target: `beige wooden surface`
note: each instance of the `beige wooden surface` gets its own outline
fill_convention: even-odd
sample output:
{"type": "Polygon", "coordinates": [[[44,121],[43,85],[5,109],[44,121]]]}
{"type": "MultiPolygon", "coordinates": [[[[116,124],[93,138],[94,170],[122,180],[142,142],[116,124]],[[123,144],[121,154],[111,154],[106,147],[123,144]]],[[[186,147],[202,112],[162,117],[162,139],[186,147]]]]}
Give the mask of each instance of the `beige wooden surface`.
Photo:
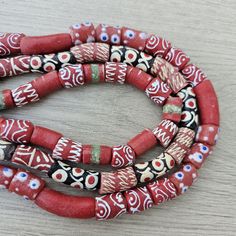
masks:
{"type": "MultiPolygon", "coordinates": [[[[96,235],[215,235],[236,235],[236,144],[235,140],[236,110],[236,6],[235,0],[227,1],[214,0],[202,1],[177,1],[138,0],[122,1],[104,0],[100,1],[78,0],[63,1],[25,0],[18,1],[8,0],[0,0],[0,31],[21,31],[29,35],[40,35],[61,32],[67,32],[70,25],[74,23],[89,20],[95,23],[108,23],[112,25],[123,25],[143,30],[163,36],[170,40],[176,46],[181,48],[191,57],[193,62],[200,66],[213,82],[219,98],[221,113],[221,131],[220,139],[212,155],[201,170],[199,179],[191,189],[184,195],[171,202],[136,215],[125,215],[118,219],[105,222],[97,222],[93,220],[81,220],[61,218],[48,213],[38,208],[33,204],[3,190],[0,193],[0,235],[96,235]]],[[[127,85],[123,86],[113,85],[96,85],[77,89],[65,90],[55,93],[38,103],[19,109],[14,109],[3,114],[8,117],[32,120],[35,124],[42,125],[62,132],[67,136],[85,143],[94,143],[111,145],[123,143],[146,127],[152,128],[160,121],[161,109],[156,106],[137,90],[127,85]]],[[[32,74],[5,80],[0,83],[1,90],[7,88],[14,88],[22,83],[32,80],[37,75],[32,74]]],[[[147,160],[156,156],[161,150],[157,148],[144,155],[143,159],[147,160]]],[[[51,186],[66,192],[77,193],[69,188],[56,185],[50,182],[51,186]]],[[[84,192],[78,194],[85,195],[88,193],[84,192]]]]}

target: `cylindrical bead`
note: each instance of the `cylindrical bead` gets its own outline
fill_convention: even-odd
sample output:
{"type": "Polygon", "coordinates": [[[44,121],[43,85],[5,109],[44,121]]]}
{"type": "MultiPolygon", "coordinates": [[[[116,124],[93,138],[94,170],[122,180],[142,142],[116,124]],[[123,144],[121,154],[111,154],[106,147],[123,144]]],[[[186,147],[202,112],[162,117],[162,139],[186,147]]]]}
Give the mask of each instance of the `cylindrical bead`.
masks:
{"type": "Polygon", "coordinates": [[[85,79],[85,83],[95,83],[104,82],[105,80],[105,73],[104,64],[83,64],[83,67],[85,79]]]}
{"type": "Polygon", "coordinates": [[[15,105],[14,101],[12,97],[12,94],[10,89],[6,89],[6,90],[1,91],[0,98],[0,110],[2,110],[14,107],[15,105]]]}
{"type": "Polygon", "coordinates": [[[210,125],[210,124],[208,125],[202,125],[198,127],[198,129],[196,137],[196,142],[200,142],[205,143],[212,146],[215,145],[218,139],[219,129],[219,127],[215,125],[210,125]]]}
{"type": "Polygon", "coordinates": [[[0,188],[8,189],[13,178],[17,171],[17,170],[10,167],[1,166],[0,164],[0,188]]]}
{"type": "Polygon", "coordinates": [[[107,62],[105,64],[105,82],[117,82],[121,84],[124,84],[126,79],[127,68],[127,64],[123,63],[107,62]]]}

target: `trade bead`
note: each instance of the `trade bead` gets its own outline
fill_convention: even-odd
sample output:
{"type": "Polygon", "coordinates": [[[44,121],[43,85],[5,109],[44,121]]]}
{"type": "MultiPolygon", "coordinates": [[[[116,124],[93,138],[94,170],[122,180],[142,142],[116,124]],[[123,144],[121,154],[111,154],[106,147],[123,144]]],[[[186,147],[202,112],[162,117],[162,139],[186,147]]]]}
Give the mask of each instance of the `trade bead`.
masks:
{"type": "Polygon", "coordinates": [[[189,164],[184,164],[179,171],[171,175],[169,179],[174,185],[175,186],[177,195],[180,195],[186,192],[187,190],[197,178],[198,176],[197,170],[196,169],[193,165],[189,164]]]}
{"type": "Polygon", "coordinates": [[[99,192],[101,194],[111,193],[121,191],[119,192],[124,191],[136,186],[137,182],[137,180],[134,171],[132,167],[126,167],[122,169],[118,169],[117,171],[113,172],[101,172],[101,182],[99,192]]]}
{"type": "Polygon", "coordinates": [[[85,79],[85,83],[96,83],[105,82],[105,73],[104,64],[83,64],[83,67],[85,79]]]}
{"type": "Polygon", "coordinates": [[[219,107],[216,93],[215,92],[214,88],[210,80],[204,80],[203,82],[194,87],[194,92],[196,93],[198,105],[200,113],[200,120],[202,125],[212,124],[218,126],[220,122],[219,107]]]}
{"type": "Polygon", "coordinates": [[[20,53],[21,52],[20,45],[21,40],[26,36],[22,33],[2,33],[1,31],[0,36],[0,57],[4,57],[20,53]]]}
{"type": "Polygon", "coordinates": [[[77,64],[75,65],[70,65],[60,69],[59,72],[59,79],[63,87],[68,88],[76,87],[79,86],[84,85],[85,81],[85,78],[83,70],[83,66],[81,64],[77,64]]]}
{"type": "Polygon", "coordinates": [[[100,164],[105,165],[110,164],[111,160],[112,151],[111,147],[103,145],[83,145],[82,150],[82,160],[84,164],[100,164]]]}
{"type": "Polygon", "coordinates": [[[134,86],[142,91],[145,91],[146,88],[151,81],[152,81],[153,77],[147,73],[146,73],[140,69],[135,67],[129,66],[127,68],[126,82],[134,86]]]}
{"type": "Polygon", "coordinates": [[[173,122],[169,120],[162,120],[158,126],[152,131],[155,136],[160,143],[163,147],[167,147],[178,131],[178,126],[173,122]]]}
{"type": "Polygon", "coordinates": [[[165,104],[163,106],[163,110],[162,119],[165,119],[170,120],[176,123],[179,123],[181,119],[181,116],[183,103],[182,99],[179,97],[175,97],[169,96],[166,100],[165,104]]]}
{"type": "Polygon", "coordinates": [[[150,129],[146,129],[134,137],[130,140],[129,140],[127,144],[132,148],[136,155],[136,156],[140,156],[141,155],[152,148],[153,147],[157,144],[157,141],[155,136],[150,129]]]}
{"type": "Polygon", "coordinates": [[[190,59],[182,50],[178,48],[173,48],[172,46],[164,58],[171,64],[175,67],[176,67],[180,70],[181,70],[187,65],[190,60],[190,59]]]}
{"type": "Polygon", "coordinates": [[[0,59],[0,77],[9,77],[26,73],[29,73],[30,71],[30,61],[31,57],[29,56],[21,55],[23,56],[17,56],[9,58],[6,58],[0,59]]]}
{"type": "Polygon", "coordinates": [[[94,25],[90,22],[82,22],[84,23],[79,23],[75,24],[70,27],[70,33],[73,45],[79,45],[85,43],[90,43],[95,41],[95,29],[94,25]]]}
{"type": "Polygon", "coordinates": [[[196,142],[206,143],[207,144],[212,146],[216,144],[218,137],[219,131],[219,127],[215,125],[210,125],[210,124],[208,125],[202,125],[198,127],[198,129],[196,137],[196,142]]]}
{"type": "Polygon", "coordinates": [[[13,192],[24,197],[25,199],[34,200],[37,196],[43,189],[45,185],[45,181],[44,181],[40,178],[30,173],[30,172],[18,169],[16,174],[14,176],[10,184],[9,189],[10,192],[13,192]]]}
{"type": "Polygon", "coordinates": [[[111,166],[117,168],[129,166],[133,164],[135,160],[135,153],[132,148],[128,145],[121,145],[117,146],[113,146],[112,149],[112,155],[111,166]]]}
{"type": "Polygon", "coordinates": [[[154,159],[143,163],[135,164],[134,167],[135,174],[137,178],[138,183],[146,183],[148,182],[164,175],[175,166],[175,161],[172,156],[164,152],[165,153],[163,153],[154,159]]]}
{"type": "Polygon", "coordinates": [[[96,42],[100,42],[105,43],[112,45],[120,45],[121,41],[121,28],[117,26],[117,27],[110,26],[105,24],[99,24],[96,28],[96,42]]]}
{"type": "Polygon", "coordinates": [[[158,105],[162,105],[169,96],[170,95],[172,91],[168,85],[169,84],[167,84],[157,77],[156,76],[148,85],[145,91],[147,96],[158,105]]]}
{"type": "Polygon", "coordinates": [[[130,214],[141,212],[152,207],[153,205],[153,201],[150,195],[150,193],[147,187],[137,187],[139,188],[132,189],[124,192],[124,196],[125,196],[127,203],[127,207],[129,215],[130,214]]]}
{"type": "Polygon", "coordinates": [[[13,99],[12,96],[11,90],[7,89],[2,91],[1,90],[0,99],[0,110],[2,110],[10,108],[15,107],[15,104],[13,99]]]}
{"type": "Polygon", "coordinates": [[[96,202],[95,210],[96,212],[96,219],[99,220],[105,220],[115,218],[127,212],[127,204],[126,200],[122,194],[123,193],[118,192],[117,193],[107,194],[103,196],[97,197],[95,198],[96,202]]]}
{"type": "Polygon", "coordinates": [[[72,41],[70,35],[65,33],[59,33],[61,34],[56,34],[41,36],[27,36],[21,39],[20,45],[21,53],[25,55],[29,55],[46,54],[69,50],[68,49],[72,46],[72,41]]]}
{"type": "Polygon", "coordinates": [[[38,126],[36,126],[35,125],[34,130],[30,139],[30,143],[41,147],[46,148],[52,151],[53,151],[59,139],[63,136],[62,134],[46,128],[38,126]]]}
{"type": "Polygon", "coordinates": [[[28,166],[29,167],[42,171],[47,172],[51,167],[51,166],[54,162],[54,161],[50,155],[36,148],[30,146],[20,145],[18,145],[12,157],[12,163],[14,163],[28,166]]]}
{"type": "Polygon", "coordinates": [[[190,65],[185,66],[183,70],[181,72],[188,81],[190,82],[193,87],[197,86],[197,85],[206,79],[207,79],[207,76],[203,73],[201,69],[197,67],[193,64],[188,64],[190,65]]]}
{"type": "Polygon", "coordinates": [[[168,52],[171,47],[171,43],[166,40],[158,36],[152,35],[150,35],[146,41],[145,50],[145,52],[151,55],[155,56],[164,57],[168,52]]]}
{"type": "Polygon", "coordinates": [[[175,93],[179,92],[180,90],[188,85],[188,83],[183,76],[179,73],[178,68],[175,67],[165,60],[157,56],[156,56],[153,63],[151,70],[151,74],[155,76],[157,76],[164,82],[166,82],[173,91],[175,93]]]}
{"type": "Polygon", "coordinates": [[[158,205],[162,203],[172,199],[176,197],[177,196],[176,191],[176,189],[174,185],[168,178],[165,178],[161,180],[154,181],[148,184],[147,187],[149,191],[153,201],[155,205],[158,205]]]}
{"type": "Polygon", "coordinates": [[[33,124],[30,121],[24,120],[4,119],[0,124],[0,135],[3,140],[5,140],[17,143],[29,143],[30,140],[33,132],[34,128],[33,124]]]}
{"type": "Polygon", "coordinates": [[[73,140],[63,137],[61,137],[58,141],[54,148],[52,152],[52,157],[56,159],[65,160],[71,161],[79,163],[82,161],[82,144],[78,142],[74,142],[73,140]]]}
{"type": "Polygon", "coordinates": [[[92,190],[96,190],[99,188],[100,182],[100,173],[95,171],[85,170],[82,169],[78,167],[73,167],[64,162],[55,160],[54,164],[53,164],[48,172],[48,176],[54,180],[54,181],[68,185],[80,189],[92,190]]]}
{"type": "Polygon", "coordinates": [[[122,45],[134,48],[140,51],[143,51],[145,47],[146,41],[148,37],[148,34],[144,32],[137,30],[132,29],[130,28],[122,27],[121,32],[121,39],[122,45]]]}
{"type": "Polygon", "coordinates": [[[127,65],[124,63],[106,62],[105,65],[105,82],[117,82],[121,84],[124,84],[126,79],[127,69],[127,65]]]}
{"type": "Polygon", "coordinates": [[[3,189],[8,189],[13,178],[17,171],[14,169],[9,167],[1,166],[0,164],[0,189],[5,188],[3,189]]]}
{"type": "Polygon", "coordinates": [[[16,143],[15,145],[14,143],[2,140],[0,140],[0,161],[5,160],[7,161],[11,160],[12,156],[15,151],[16,147],[16,143]]]}
{"type": "Polygon", "coordinates": [[[195,168],[200,169],[203,164],[207,158],[211,153],[212,151],[212,147],[206,144],[200,143],[194,143],[191,148],[190,150],[183,160],[184,163],[188,163],[192,164],[195,168]]]}
{"type": "Polygon", "coordinates": [[[105,63],[106,62],[110,59],[109,58],[110,45],[103,43],[86,43],[81,45],[72,47],[70,50],[73,55],[76,59],[77,63],[82,63],[80,64],[86,63],[93,62],[101,62],[105,63]]]}
{"type": "Polygon", "coordinates": [[[195,133],[194,131],[188,128],[184,127],[180,127],[178,132],[173,141],[165,151],[167,153],[173,157],[178,164],[180,164],[191,146],[194,139],[195,133]]]}

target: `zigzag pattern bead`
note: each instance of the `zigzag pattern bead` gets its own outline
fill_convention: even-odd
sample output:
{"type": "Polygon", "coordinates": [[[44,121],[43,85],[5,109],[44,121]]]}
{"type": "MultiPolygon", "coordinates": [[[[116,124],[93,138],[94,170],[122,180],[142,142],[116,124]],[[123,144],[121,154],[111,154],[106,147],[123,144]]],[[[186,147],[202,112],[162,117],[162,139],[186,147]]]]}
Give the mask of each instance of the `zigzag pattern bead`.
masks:
{"type": "Polygon", "coordinates": [[[105,81],[108,82],[117,82],[121,84],[125,83],[126,76],[127,70],[127,65],[124,63],[118,63],[110,62],[106,62],[105,65],[105,81]]]}

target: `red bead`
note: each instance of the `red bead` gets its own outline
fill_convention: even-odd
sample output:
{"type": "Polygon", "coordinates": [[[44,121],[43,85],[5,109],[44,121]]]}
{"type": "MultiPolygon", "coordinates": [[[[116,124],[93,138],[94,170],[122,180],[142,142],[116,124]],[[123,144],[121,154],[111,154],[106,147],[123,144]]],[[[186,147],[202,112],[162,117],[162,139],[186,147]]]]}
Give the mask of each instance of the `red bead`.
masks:
{"type": "Polygon", "coordinates": [[[162,119],[165,119],[170,120],[174,122],[179,123],[181,119],[182,108],[183,102],[181,98],[179,97],[173,97],[169,96],[166,100],[165,105],[164,103],[163,110],[162,119]]]}
{"type": "Polygon", "coordinates": [[[78,142],[74,142],[73,140],[63,137],[61,137],[58,141],[54,149],[53,148],[52,156],[53,158],[63,160],[67,160],[79,163],[82,159],[82,144],[78,142]]]}
{"type": "Polygon", "coordinates": [[[26,56],[24,55],[22,56],[17,56],[9,58],[0,59],[0,77],[8,77],[30,72],[30,56],[26,56]]]}
{"type": "Polygon", "coordinates": [[[155,136],[160,143],[163,147],[167,147],[178,131],[178,127],[174,122],[167,120],[162,120],[158,126],[152,131],[155,136]]]}
{"type": "Polygon", "coordinates": [[[12,163],[21,164],[21,165],[25,165],[38,170],[47,172],[51,167],[51,166],[54,162],[50,155],[36,148],[30,146],[20,145],[18,145],[12,157],[12,163]]]}
{"type": "Polygon", "coordinates": [[[98,62],[107,62],[109,59],[109,53],[110,47],[108,44],[100,43],[88,43],[72,47],[70,51],[75,56],[77,63],[98,62]]]}
{"type": "Polygon", "coordinates": [[[157,144],[157,141],[155,136],[150,129],[146,129],[134,137],[127,143],[134,151],[137,156],[141,155],[153,147],[157,144]]]}
{"type": "Polygon", "coordinates": [[[182,127],[181,127],[175,138],[168,148],[166,150],[167,153],[173,157],[178,164],[180,164],[191,146],[194,139],[195,133],[194,131],[188,128],[182,127]]]}
{"type": "Polygon", "coordinates": [[[118,168],[128,166],[133,164],[135,160],[135,153],[131,147],[127,145],[120,145],[118,146],[114,146],[112,149],[112,159],[111,163],[112,167],[118,168]]]}
{"type": "Polygon", "coordinates": [[[8,189],[11,182],[13,178],[17,171],[14,169],[9,167],[1,166],[0,167],[0,188],[4,188],[8,189]]]}
{"type": "Polygon", "coordinates": [[[59,80],[57,71],[53,71],[37,78],[31,82],[33,87],[37,92],[40,98],[41,98],[50,94],[62,88],[62,86],[59,80]]]}
{"type": "Polygon", "coordinates": [[[104,196],[96,197],[96,209],[95,207],[96,215],[96,219],[99,220],[103,220],[115,218],[127,212],[127,208],[126,210],[127,205],[126,201],[123,195],[119,192],[118,193],[114,193],[105,195],[104,196]]]}
{"type": "Polygon", "coordinates": [[[59,79],[63,87],[68,88],[76,87],[79,86],[84,85],[85,79],[83,70],[83,66],[81,64],[78,64],[74,65],[70,65],[60,69],[59,72],[59,79]]]}
{"type": "Polygon", "coordinates": [[[179,171],[171,175],[169,179],[174,185],[176,189],[177,195],[180,195],[187,191],[188,188],[192,185],[193,181],[195,181],[198,175],[197,172],[196,168],[193,165],[189,164],[184,164],[179,171]]]}
{"type": "Polygon", "coordinates": [[[17,54],[21,52],[20,48],[20,44],[21,40],[25,37],[25,35],[21,33],[0,33],[0,57],[5,57],[10,55],[17,54]]]}
{"type": "Polygon", "coordinates": [[[212,146],[213,145],[215,145],[217,141],[219,132],[219,127],[214,125],[202,125],[200,126],[199,126],[196,137],[196,142],[200,142],[205,143],[212,146]]]}
{"type": "Polygon", "coordinates": [[[96,41],[99,42],[106,43],[112,45],[120,45],[121,39],[121,28],[119,27],[115,27],[103,24],[99,24],[96,28],[96,41]]]}
{"type": "Polygon", "coordinates": [[[111,160],[111,154],[112,150],[111,147],[110,147],[103,145],[83,145],[83,152],[82,157],[84,165],[85,164],[90,164],[92,163],[106,165],[106,164],[110,164],[111,160]]]}
{"type": "Polygon", "coordinates": [[[3,120],[0,125],[1,125],[0,130],[0,135],[3,140],[7,140],[12,142],[21,143],[29,143],[31,136],[33,132],[34,128],[33,124],[29,121],[25,120],[21,120],[5,119],[7,120],[3,120]]]}
{"type": "Polygon", "coordinates": [[[2,92],[3,100],[5,108],[11,108],[15,106],[15,104],[12,97],[11,90],[7,89],[8,90],[3,90],[2,92]]]}
{"type": "Polygon", "coordinates": [[[168,178],[164,178],[163,180],[160,180],[149,183],[147,186],[148,189],[155,205],[159,205],[159,204],[167,201],[172,199],[176,197],[176,190],[173,184],[168,178]]]}
{"type": "Polygon", "coordinates": [[[133,189],[124,192],[124,195],[126,199],[127,203],[127,205],[128,213],[131,214],[137,213],[143,211],[152,207],[153,205],[153,201],[147,188],[148,187],[141,187],[133,189]]]}
{"type": "Polygon", "coordinates": [[[18,169],[16,174],[14,176],[10,184],[9,189],[10,192],[14,192],[17,194],[22,196],[27,199],[34,200],[37,196],[43,189],[45,185],[45,181],[44,181],[40,178],[30,173],[30,172],[18,169]]]}
{"type": "Polygon", "coordinates": [[[121,191],[127,190],[137,185],[137,179],[135,175],[134,171],[132,167],[125,167],[127,168],[119,169],[114,172],[101,172],[101,180],[99,192],[101,194],[111,193],[121,191]]]}
{"type": "Polygon", "coordinates": [[[121,84],[125,83],[127,70],[127,64],[123,63],[107,62],[105,64],[105,82],[117,82],[121,84]]]}
{"type": "Polygon", "coordinates": [[[175,93],[179,92],[180,90],[188,85],[187,81],[184,78],[179,72],[177,68],[173,66],[165,60],[157,56],[155,59],[151,69],[151,73],[155,76],[158,76],[162,81],[167,83],[173,91],[175,93]]]}
{"type": "Polygon", "coordinates": [[[212,84],[210,80],[204,80],[203,82],[194,87],[194,91],[197,97],[198,107],[199,107],[201,124],[205,125],[206,124],[212,124],[218,126],[219,126],[220,115],[219,114],[219,107],[217,97],[212,84]]]}
{"type": "Polygon", "coordinates": [[[209,155],[212,151],[212,147],[208,145],[200,143],[194,143],[191,148],[190,150],[183,160],[184,163],[188,163],[192,164],[195,168],[200,169],[203,164],[209,155]]]}
{"type": "Polygon", "coordinates": [[[72,45],[72,41],[70,35],[65,33],[59,33],[61,34],[56,34],[41,36],[27,36],[22,39],[20,43],[20,46],[22,54],[28,55],[47,54],[59,52],[68,50],[72,45]]]}
{"type": "Polygon", "coordinates": [[[166,40],[158,36],[152,35],[150,35],[147,40],[146,43],[145,48],[145,52],[151,55],[155,56],[164,57],[167,53],[171,47],[171,43],[166,40]]]}
{"type": "Polygon", "coordinates": [[[60,216],[72,218],[83,218],[81,219],[91,218],[95,216],[95,199],[91,197],[85,197],[71,196],[46,188],[45,188],[39,194],[35,200],[35,204],[47,211],[57,215],[60,216]]]}
{"type": "Polygon", "coordinates": [[[162,105],[172,92],[169,86],[158,78],[159,77],[157,77],[153,79],[146,88],[146,90],[145,91],[147,96],[157,104],[160,105],[162,105]]]}
{"type": "Polygon", "coordinates": [[[123,45],[134,48],[138,50],[143,51],[145,47],[146,41],[148,37],[148,34],[144,32],[136,30],[130,28],[122,27],[121,32],[122,45],[123,45]]]}
{"type": "Polygon", "coordinates": [[[145,91],[146,88],[153,78],[152,76],[139,69],[139,68],[128,66],[126,78],[127,83],[128,83],[143,91],[145,91]]]}
{"type": "Polygon", "coordinates": [[[31,145],[32,144],[46,148],[52,151],[53,151],[55,147],[58,142],[58,141],[62,136],[62,134],[46,128],[38,126],[35,126],[30,141],[31,145]]]}
{"type": "Polygon", "coordinates": [[[180,70],[182,70],[187,64],[190,60],[190,59],[182,50],[178,48],[174,48],[172,47],[168,52],[165,57],[166,60],[171,64],[176,67],[180,70]]]}
{"type": "Polygon", "coordinates": [[[72,41],[74,45],[78,45],[80,44],[94,42],[95,40],[95,29],[94,25],[90,22],[83,22],[85,23],[80,23],[72,25],[70,28],[70,33],[72,40],[72,41]]]}
{"type": "Polygon", "coordinates": [[[104,82],[105,80],[105,73],[104,64],[84,64],[83,67],[85,79],[85,83],[93,83],[104,82]]]}
{"type": "Polygon", "coordinates": [[[200,83],[206,79],[207,79],[207,76],[203,73],[201,69],[200,69],[194,65],[192,64],[188,64],[190,65],[185,66],[183,70],[182,69],[182,73],[188,81],[190,81],[193,87],[197,86],[200,83]]]}

